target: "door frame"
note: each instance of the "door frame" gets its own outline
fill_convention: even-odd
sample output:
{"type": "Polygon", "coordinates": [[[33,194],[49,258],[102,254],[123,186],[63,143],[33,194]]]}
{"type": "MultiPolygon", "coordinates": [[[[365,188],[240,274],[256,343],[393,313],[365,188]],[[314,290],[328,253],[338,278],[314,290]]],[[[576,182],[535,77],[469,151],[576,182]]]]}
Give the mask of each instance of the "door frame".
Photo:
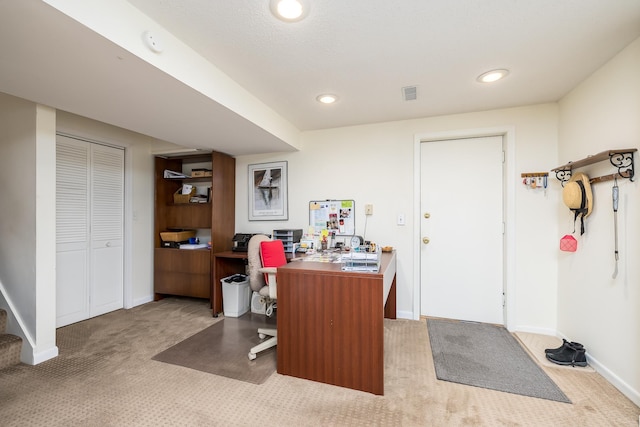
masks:
{"type": "Polygon", "coordinates": [[[503,287],[505,292],[504,325],[509,331],[515,323],[516,290],[515,281],[515,151],[515,127],[509,125],[493,127],[414,134],[414,203],[415,211],[413,225],[414,230],[413,261],[414,268],[413,275],[413,306],[414,320],[420,320],[421,286],[421,238],[420,234],[421,214],[420,210],[421,202],[421,143],[426,142],[453,139],[462,139],[478,137],[499,136],[503,137],[503,148],[505,153],[504,166],[504,208],[504,230],[505,234],[503,251],[504,255],[503,287]]]}
{"type": "Polygon", "coordinates": [[[126,142],[113,140],[113,138],[105,138],[100,140],[85,136],[81,132],[75,133],[71,133],[60,131],[56,131],[56,136],[62,136],[68,138],[101,145],[108,146],[124,150],[124,193],[123,200],[124,204],[123,221],[123,305],[125,310],[134,307],[133,295],[132,264],[133,208],[132,187],[133,189],[132,174],[131,144],[126,142]]]}

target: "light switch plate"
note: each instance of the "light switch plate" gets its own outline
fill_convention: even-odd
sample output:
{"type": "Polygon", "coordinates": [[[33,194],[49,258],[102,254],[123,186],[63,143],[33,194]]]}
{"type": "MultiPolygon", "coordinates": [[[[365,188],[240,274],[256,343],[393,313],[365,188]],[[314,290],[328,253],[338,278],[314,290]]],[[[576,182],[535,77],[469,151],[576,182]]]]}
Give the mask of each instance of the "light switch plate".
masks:
{"type": "Polygon", "coordinates": [[[404,225],[406,224],[405,220],[405,216],[404,213],[399,213],[397,217],[397,225],[404,225]]]}

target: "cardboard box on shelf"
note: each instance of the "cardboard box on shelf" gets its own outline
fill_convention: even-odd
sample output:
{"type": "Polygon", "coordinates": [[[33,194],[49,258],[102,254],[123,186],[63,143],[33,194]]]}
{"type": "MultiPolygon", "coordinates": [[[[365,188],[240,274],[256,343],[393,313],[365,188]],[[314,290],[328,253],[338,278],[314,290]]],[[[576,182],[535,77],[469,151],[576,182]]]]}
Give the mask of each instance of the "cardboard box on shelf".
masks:
{"type": "Polygon", "coordinates": [[[191,175],[192,178],[207,177],[211,177],[212,175],[212,171],[208,169],[193,169],[191,175]]]}
{"type": "Polygon", "coordinates": [[[195,237],[197,231],[193,230],[183,230],[181,231],[170,231],[160,232],[161,240],[164,242],[180,242],[189,241],[189,238],[195,237]]]}

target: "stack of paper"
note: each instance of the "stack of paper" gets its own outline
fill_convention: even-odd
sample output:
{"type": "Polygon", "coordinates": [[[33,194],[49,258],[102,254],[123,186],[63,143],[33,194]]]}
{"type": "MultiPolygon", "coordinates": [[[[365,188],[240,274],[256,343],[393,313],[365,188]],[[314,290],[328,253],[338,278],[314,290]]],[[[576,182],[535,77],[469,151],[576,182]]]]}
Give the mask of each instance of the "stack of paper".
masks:
{"type": "Polygon", "coordinates": [[[172,170],[165,169],[164,172],[164,178],[172,179],[178,179],[189,178],[191,177],[180,172],[170,171],[172,170]]]}
{"type": "Polygon", "coordinates": [[[180,244],[179,248],[182,249],[188,249],[192,250],[197,249],[202,249],[207,248],[207,244],[180,244]]]}

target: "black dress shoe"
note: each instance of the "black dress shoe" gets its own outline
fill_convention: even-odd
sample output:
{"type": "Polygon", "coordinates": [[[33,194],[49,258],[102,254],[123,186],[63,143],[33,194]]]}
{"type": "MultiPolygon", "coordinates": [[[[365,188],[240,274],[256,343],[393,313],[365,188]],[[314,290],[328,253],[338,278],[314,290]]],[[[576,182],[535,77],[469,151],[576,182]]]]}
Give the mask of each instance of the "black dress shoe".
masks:
{"type": "Polygon", "coordinates": [[[567,346],[571,345],[576,348],[584,348],[582,344],[580,343],[574,342],[570,342],[563,338],[563,342],[561,346],[557,348],[551,349],[545,349],[545,354],[554,354],[562,352],[567,346]]]}
{"type": "Polygon", "coordinates": [[[577,346],[572,343],[565,341],[564,346],[561,350],[555,353],[547,353],[546,355],[547,359],[554,363],[561,365],[582,366],[582,367],[587,366],[585,350],[583,346],[577,346]]]}

